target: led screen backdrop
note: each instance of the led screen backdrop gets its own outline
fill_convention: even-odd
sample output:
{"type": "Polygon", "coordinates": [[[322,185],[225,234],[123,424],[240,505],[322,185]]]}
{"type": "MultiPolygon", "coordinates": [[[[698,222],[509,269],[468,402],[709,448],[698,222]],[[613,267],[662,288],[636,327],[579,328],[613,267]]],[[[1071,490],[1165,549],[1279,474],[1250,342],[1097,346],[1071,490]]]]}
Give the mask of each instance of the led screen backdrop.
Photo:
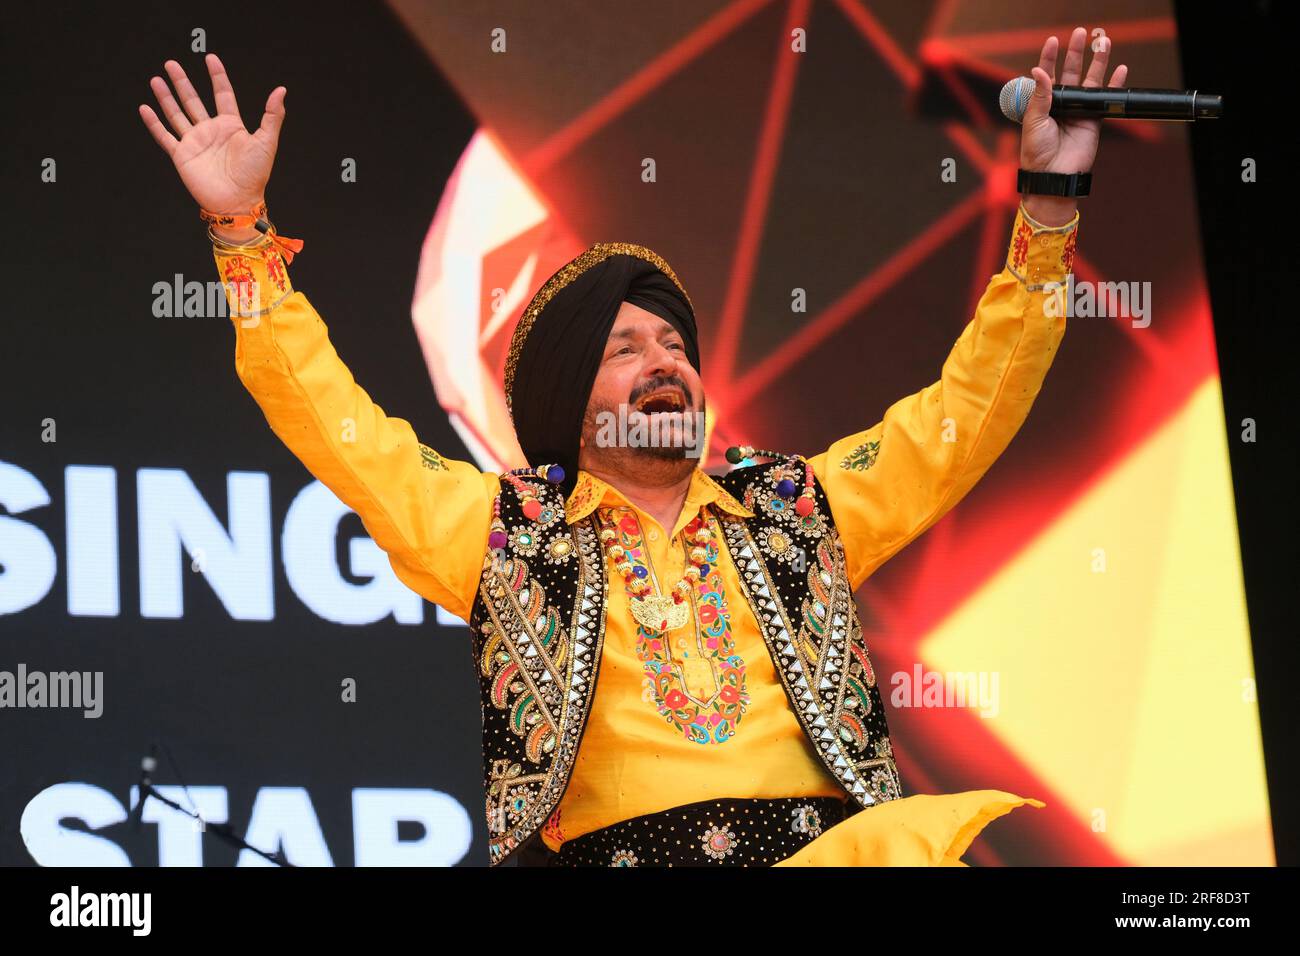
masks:
{"type": "MultiPolygon", "coordinates": [[[[56,75],[44,101],[23,102],[23,139],[8,156],[17,216],[43,225],[5,253],[15,271],[2,363],[6,411],[0,424],[0,670],[102,674],[98,717],[70,708],[0,709],[0,862],[255,865],[152,801],[138,830],[126,823],[140,757],[157,742],[165,792],[300,864],[486,863],[479,770],[479,716],[466,628],[402,588],[358,521],[278,443],[232,371],[232,334],[209,285],[217,279],[194,209],[133,113],[166,57],[201,75],[194,31],[225,60],[248,120],[274,85],[286,84],[288,116],[268,199],[277,226],[308,244],[291,268],[360,383],[439,451],[494,469],[520,464],[499,388],[505,348],[519,312],[549,273],[593,241],[636,241],[666,256],[698,309],[714,432],[706,467],[722,471],[721,449],[739,442],[809,454],[878,421],[889,404],[932,383],[989,277],[1000,269],[1015,205],[1016,130],[991,112],[1001,81],[1028,70],[1045,34],[1065,35],[1079,17],[1105,26],[1136,86],[1183,87],[1169,4],[868,3],[857,0],[761,0],[638,4],[396,2],[334,19],[258,5],[259,36],[161,5],[128,37],[110,17],[40,30],[11,57],[34,71],[57,56],[107,57],[96,81],[56,75]],[[49,159],[57,177],[34,189],[49,159]]],[[[1273,850],[1218,376],[1185,131],[1170,125],[1119,124],[1106,128],[1093,197],[1084,201],[1076,279],[1129,296],[1121,307],[1092,316],[1084,296],[1028,423],[967,500],[872,577],[858,594],[869,646],[884,676],[905,793],[996,787],[1045,799],[1049,808],[991,827],[966,858],[980,864],[1272,864],[1273,850]]]]}

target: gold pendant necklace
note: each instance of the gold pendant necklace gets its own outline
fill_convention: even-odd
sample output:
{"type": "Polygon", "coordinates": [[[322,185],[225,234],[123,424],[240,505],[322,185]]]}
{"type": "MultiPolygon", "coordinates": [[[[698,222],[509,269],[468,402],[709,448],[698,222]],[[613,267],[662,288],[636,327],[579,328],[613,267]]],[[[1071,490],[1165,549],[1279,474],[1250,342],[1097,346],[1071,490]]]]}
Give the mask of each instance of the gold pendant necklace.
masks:
{"type": "Polygon", "coordinates": [[[689,546],[687,557],[690,563],[685,573],[669,593],[662,593],[647,552],[645,566],[631,561],[625,548],[617,543],[620,530],[641,543],[640,521],[631,514],[627,514],[614,526],[605,521],[599,536],[624,581],[631,599],[631,611],[638,624],[650,631],[664,634],[682,628],[692,616],[691,601],[692,588],[708,573],[707,548],[713,534],[697,517],[684,528],[689,546]]]}
{"type": "Polygon", "coordinates": [[[636,653],[642,664],[646,701],[653,703],[661,717],[688,741],[699,744],[722,744],[733,736],[749,702],[745,677],[746,666],[734,645],[721,574],[709,564],[718,560],[717,534],[701,516],[686,526],[690,565],[684,577],[668,596],[661,593],[637,518],[626,508],[620,519],[613,510],[602,511],[600,537],[627,586],[630,606],[637,624],[636,653]],[[686,634],[674,633],[688,620],[694,622],[694,646],[686,634]]]}
{"type": "Polygon", "coordinates": [[[668,596],[662,593],[651,555],[646,549],[638,518],[625,509],[622,518],[612,518],[613,511],[603,513],[601,538],[628,588],[630,610],[638,624],[638,653],[646,667],[648,686],[652,687],[670,721],[680,724],[688,737],[702,743],[726,740],[734,729],[747,697],[744,691],[744,663],[735,654],[719,578],[708,562],[715,552],[709,547],[716,534],[701,517],[686,526],[687,558],[690,563],[683,578],[668,596]],[[687,635],[673,635],[689,621],[695,625],[693,647],[687,635]],[[702,627],[707,614],[709,649],[705,648],[702,627]]]}
{"type": "Polygon", "coordinates": [[[671,598],[657,594],[631,600],[632,613],[637,622],[650,631],[663,632],[678,630],[688,622],[690,610],[685,602],[674,602],[671,598]]]}
{"type": "MultiPolygon", "coordinates": [[[[713,660],[706,656],[701,644],[699,624],[695,606],[693,588],[687,587],[688,599],[678,602],[659,593],[660,588],[652,557],[646,548],[644,555],[649,578],[655,588],[656,594],[647,594],[642,601],[632,600],[631,605],[634,618],[649,631],[662,635],[667,659],[688,700],[700,707],[710,707],[720,690],[713,660]],[[679,656],[673,653],[670,632],[680,629],[689,619],[694,625],[695,638],[693,654],[686,650],[686,638],[678,638],[679,656]]],[[[708,541],[707,535],[702,539],[696,537],[695,542],[708,541]]]]}

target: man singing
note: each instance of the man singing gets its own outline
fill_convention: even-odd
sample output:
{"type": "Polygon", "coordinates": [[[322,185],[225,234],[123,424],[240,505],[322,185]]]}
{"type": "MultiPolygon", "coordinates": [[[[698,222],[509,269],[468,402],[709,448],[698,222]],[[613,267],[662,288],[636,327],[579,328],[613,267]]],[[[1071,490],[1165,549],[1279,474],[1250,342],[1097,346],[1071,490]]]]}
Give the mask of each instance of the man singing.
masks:
{"type": "MultiPolygon", "coordinates": [[[[520,317],[512,338],[503,384],[527,467],[499,475],[441,456],[371,401],[335,353],[322,320],[285,271],[301,243],[276,234],[263,203],[284,116],[284,86],[271,92],[258,131],[247,133],[221,61],[206,56],[217,112],[211,117],[178,62],[150,82],[170,131],[146,104],[139,114],[203,212],[232,308],[238,375],[287,447],[361,519],[403,583],[469,623],[482,695],[486,818],[491,862],[557,865],[954,865],[988,821],[1034,800],[995,790],[903,797],[878,684],[852,595],[874,570],[945,515],[984,474],[1024,422],[1064,334],[1066,320],[1054,286],[1071,271],[1078,218],[1074,197],[1056,194],[1059,182],[1093,167],[1099,122],[1057,121],[1048,114],[1059,40],[1050,36],[1043,46],[1021,140],[1020,167],[1036,175],[1016,215],[1006,266],[990,283],[934,384],[891,405],[880,422],[810,457],[744,448],[728,453],[733,462],[765,459],[713,478],[696,467],[691,423],[705,410],[696,319],[686,288],[664,258],[634,243],[596,243],[546,281],[520,317]],[[609,416],[656,425],[652,444],[609,439],[609,416]]],[[[1084,76],[1086,30],[1077,28],[1068,42],[1060,82],[1098,88],[1105,78],[1111,42],[1102,36],[1084,76]]],[[[1122,87],[1127,70],[1119,65],[1108,85],[1122,87]]]]}

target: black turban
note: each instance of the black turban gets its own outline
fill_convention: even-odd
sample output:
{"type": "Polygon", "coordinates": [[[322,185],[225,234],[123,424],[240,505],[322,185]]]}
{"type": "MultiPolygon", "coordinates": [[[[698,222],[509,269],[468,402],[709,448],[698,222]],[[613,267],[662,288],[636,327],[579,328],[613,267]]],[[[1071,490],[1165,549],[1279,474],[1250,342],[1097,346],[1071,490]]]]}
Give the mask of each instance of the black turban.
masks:
{"type": "Polygon", "coordinates": [[[629,302],[663,318],[677,329],[683,339],[688,359],[698,373],[700,366],[697,329],[691,301],[667,262],[650,250],[630,243],[598,243],[560,269],[544,284],[525,311],[513,335],[505,372],[505,392],[518,440],[530,466],[558,463],[565,469],[563,488],[567,496],[576,483],[580,440],[584,416],[609,336],[622,303],[629,302]]]}

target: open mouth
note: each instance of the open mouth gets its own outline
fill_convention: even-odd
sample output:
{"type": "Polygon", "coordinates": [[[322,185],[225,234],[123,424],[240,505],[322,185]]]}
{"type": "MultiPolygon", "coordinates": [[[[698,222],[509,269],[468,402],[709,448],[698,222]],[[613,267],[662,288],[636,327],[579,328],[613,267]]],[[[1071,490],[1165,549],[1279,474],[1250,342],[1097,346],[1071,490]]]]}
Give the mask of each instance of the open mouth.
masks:
{"type": "Polygon", "coordinates": [[[663,412],[675,413],[684,411],[686,407],[685,397],[681,389],[675,387],[657,390],[643,397],[636,403],[635,410],[648,415],[663,412]]]}

